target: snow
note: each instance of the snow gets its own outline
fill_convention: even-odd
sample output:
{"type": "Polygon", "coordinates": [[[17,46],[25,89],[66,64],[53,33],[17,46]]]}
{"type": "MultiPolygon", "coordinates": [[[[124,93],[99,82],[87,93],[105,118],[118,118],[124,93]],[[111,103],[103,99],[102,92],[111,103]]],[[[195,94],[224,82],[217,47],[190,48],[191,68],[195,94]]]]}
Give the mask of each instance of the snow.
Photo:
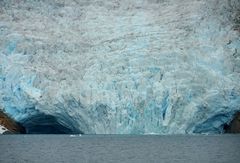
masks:
{"type": "Polygon", "coordinates": [[[2,134],[7,131],[8,131],[5,127],[0,125],[0,134],[2,134]]]}
{"type": "Polygon", "coordinates": [[[146,134],[150,133],[163,134],[206,133],[221,133],[223,129],[223,124],[228,123],[235,112],[239,111],[240,95],[239,75],[240,69],[240,42],[239,33],[233,29],[234,23],[233,18],[240,4],[239,0],[224,0],[220,3],[216,0],[175,0],[157,1],[153,0],[135,1],[87,1],[83,0],[79,1],[68,0],[64,2],[55,0],[50,2],[28,1],[24,3],[13,1],[0,1],[0,105],[11,117],[20,122],[35,114],[42,113],[54,116],[63,124],[67,126],[72,125],[87,134],[95,133],[100,134],[146,134]]]}

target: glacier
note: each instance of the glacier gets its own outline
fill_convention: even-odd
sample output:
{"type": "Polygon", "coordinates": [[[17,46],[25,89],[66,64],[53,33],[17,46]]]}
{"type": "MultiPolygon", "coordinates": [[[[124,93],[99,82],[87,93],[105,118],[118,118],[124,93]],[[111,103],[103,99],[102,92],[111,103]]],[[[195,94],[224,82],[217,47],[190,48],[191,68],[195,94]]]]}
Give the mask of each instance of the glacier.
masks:
{"type": "Polygon", "coordinates": [[[111,0],[107,1],[99,0],[57,0],[47,1],[27,0],[23,1],[13,0],[0,0],[0,108],[14,119],[26,127],[27,133],[43,133],[46,128],[49,132],[53,129],[58,133],[105,134],[166,134],[223,133],[224,125],[229,123],[236,112],[240,111],[240,7],[240,0],[138,0],[134,1],[122,0],[111,0]]]}

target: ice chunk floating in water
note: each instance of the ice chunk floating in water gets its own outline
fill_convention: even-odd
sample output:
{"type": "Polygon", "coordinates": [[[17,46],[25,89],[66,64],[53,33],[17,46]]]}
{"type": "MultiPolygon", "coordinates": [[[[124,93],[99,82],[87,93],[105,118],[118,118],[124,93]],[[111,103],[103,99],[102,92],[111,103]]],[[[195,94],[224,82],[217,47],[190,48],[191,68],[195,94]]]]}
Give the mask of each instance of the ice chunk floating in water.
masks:
{"type": "Polygon", "coordinates": [[[222,133],[224,124],[229,123],[234,113],[240,110],[240,88],[239,79],[240,67],[239,8],[240,4],[239,0],[224,0],[220,2],[216,0],[173,0],[157,1],[153,0],[133,1],[102,1],[94,2],[69,0],[66,4],[58,1],[29,1],[19,4],[12,1],[0,1],[1,12],[0,29],[0,106],[5,112],[16,120],[23,124],[28,133],[70,133],[93,134],[146,134],[150,133],[163,134],[206,133],[222,133]]]}

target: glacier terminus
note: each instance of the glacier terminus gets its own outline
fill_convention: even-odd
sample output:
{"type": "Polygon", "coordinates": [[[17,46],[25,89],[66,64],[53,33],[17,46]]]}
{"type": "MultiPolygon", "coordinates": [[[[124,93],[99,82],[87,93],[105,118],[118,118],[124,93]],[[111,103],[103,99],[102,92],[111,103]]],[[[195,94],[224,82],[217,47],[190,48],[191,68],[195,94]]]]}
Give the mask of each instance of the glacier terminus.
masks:
{"type": "Polygon", "coordinates": [[[57,133],[106,134],[185,134],[204,133],[208,134],[223,133],[224,125],[229,123],[232,119],[234,114],[240,110],[240,0],[138,0],[134,1],[124,0],[91,0],[58,0],[46,1],[27,0],[23,3],[16,0],[0,0],[0,108],[15,120],[23,125],[28,133],[40,133],[50,131],[57,133]]]}

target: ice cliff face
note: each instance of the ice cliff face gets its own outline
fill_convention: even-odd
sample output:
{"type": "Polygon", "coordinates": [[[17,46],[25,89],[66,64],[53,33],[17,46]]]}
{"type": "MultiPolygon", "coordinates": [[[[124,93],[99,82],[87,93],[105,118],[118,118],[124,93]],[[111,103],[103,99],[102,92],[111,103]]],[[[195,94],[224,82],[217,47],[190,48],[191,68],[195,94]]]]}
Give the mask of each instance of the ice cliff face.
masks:
{"type": "Polygon", "coordinates": [[[240,110],[240,39],[239,35],[240,25],[239,11],[240,7],[240,0],[138,0],[134,1],[124,0],[119,1],[87,0],[47,1],[27,0],[23,1],[15,0],[0,0],[0,106],[13,118],[29,128],[47,123],[58,123],[75,133],[84,133],[145,134],[149,133],[168,134],[197,133],[222,133],[223,125],[230,122],[234,113],[240,110]],[[50,122],[41,114],[56,118],[50,122]]]}

